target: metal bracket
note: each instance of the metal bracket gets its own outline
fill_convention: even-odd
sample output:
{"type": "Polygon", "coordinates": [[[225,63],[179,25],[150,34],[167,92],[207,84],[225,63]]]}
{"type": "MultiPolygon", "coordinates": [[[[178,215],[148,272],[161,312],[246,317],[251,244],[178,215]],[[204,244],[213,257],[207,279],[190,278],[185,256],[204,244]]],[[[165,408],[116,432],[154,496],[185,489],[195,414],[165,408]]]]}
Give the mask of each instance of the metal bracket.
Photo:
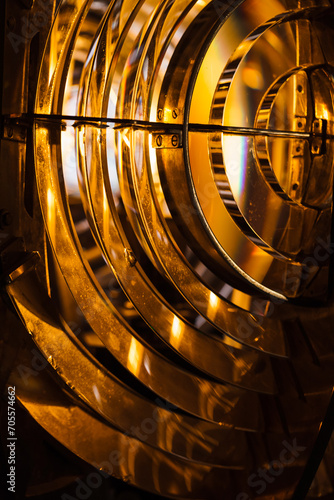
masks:
{"type": "Polygon", "coordinates": [[[33,253],[27,255],[25,259],[13,270],[8,274],[6,281],[7,285],[12,283],[20,276],[30,270],[35,268],[40,258],[40,256],[38,252],[31,252],[33,253]]]}
{"type": "Polygon", "coordinates": [[[26,142],[27,134],[27,127],[25,124],[21,124],[9,122],[5,122],[3,128],[2,139],[18,142],[26,142]]]}
{"type": "Polygon", "coordinates": [[[152,144],[153,148],[158,149],[174,149],[182,147],[182,133],[179,131],[168,133],[162,132],[152,133],[152,144]]]}

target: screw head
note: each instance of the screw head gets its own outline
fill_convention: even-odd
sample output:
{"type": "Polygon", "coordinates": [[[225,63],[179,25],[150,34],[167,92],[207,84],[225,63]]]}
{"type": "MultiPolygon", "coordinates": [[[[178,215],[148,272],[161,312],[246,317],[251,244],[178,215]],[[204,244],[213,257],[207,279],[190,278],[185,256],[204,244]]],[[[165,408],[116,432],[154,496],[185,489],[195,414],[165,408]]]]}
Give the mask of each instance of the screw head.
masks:
{"type": "Polygon", "coordinates": [[[179,139],[177,135],[173,135],[172,138],[171,143],[172,141],[172,146],[175,147],[177,147],[179,144],[179,139]]]}

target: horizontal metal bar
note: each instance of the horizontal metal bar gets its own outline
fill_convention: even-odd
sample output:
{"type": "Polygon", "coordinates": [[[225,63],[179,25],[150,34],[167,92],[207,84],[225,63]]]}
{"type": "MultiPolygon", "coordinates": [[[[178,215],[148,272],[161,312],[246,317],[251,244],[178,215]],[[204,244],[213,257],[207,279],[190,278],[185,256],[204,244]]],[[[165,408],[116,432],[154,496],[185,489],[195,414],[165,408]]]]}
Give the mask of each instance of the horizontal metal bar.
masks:
{"type": "MultiPolygon", "coordinates": [[[[181,124],[160,122],[156,122],[141,120],[134,120],[117,118],[99,117],[88,117],[69,115],[55,115],[33,114],[28,116],[32,119],[44,119],[48,121],[60,120],[61,121],[73,121],[81,124],[80,125],[97,123],[101,124],[113,124],[115,127],[120,126],[124,127],[141,128],[143,127],[153,131],[166,130],[172,129],[175,130],[182,130],[186,126],[187,131],[195,132],[212,133],[216,132],[240,135],[253,136],[284,137],[286,138],[307,139],[317,135],[322,136],[322,133],[317,134],[304,132],[265,129],[246,127],[235,127],[213,124],[201,124],[195,123],[181,124]]],[[[332,136],[325,136],[328,138],[332,138],[332,136]]]]}

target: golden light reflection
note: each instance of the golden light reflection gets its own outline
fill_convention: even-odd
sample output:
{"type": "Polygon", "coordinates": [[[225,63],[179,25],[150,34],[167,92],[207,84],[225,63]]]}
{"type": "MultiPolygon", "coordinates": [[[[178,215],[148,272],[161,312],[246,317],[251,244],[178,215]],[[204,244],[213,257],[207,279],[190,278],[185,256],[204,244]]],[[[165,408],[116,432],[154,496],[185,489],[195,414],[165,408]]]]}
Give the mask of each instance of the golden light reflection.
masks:
{"type": "Polygon", "coordinates": [[[47,190],[47,203],[48,201],[47,210],[48,224],[50,229],[50,233],[55,234],[56,228],[56,224],[55,203],[55,198],[54,193],[51,187],[50,186],[47,190]]]}
{"type": "Polygon", "coordinates": [[[233,303],[243,304],[242,305],[242,307],[248,311],[251,305],[251,301],[252,299],[250,295],[244,293],[240,290],[236,289],[234,289],[232,295],[232,299],[233,303]]]}
{"type": "Polygon", "coordinates": [[[80,128],[78,131],[78,136],[79,152],[82,157],[85,157],[85,138],[86,134],[85,127],[80,127],[80,128]]]}
{"type": "Polygon", "coordinates": [[[102,402],[101,401],[101,397],[98,387],[95,385],[93,385],[92,389],[98,403],[102,402]]]}
{"type": "Polygon", "coordinates": [[[122,134],[122,138],[124,142],[127,146],[129,149],[130,147],[130,143],[129,139],[126,134],[128,133],[128,129],[125,129],[122,134]]]}
{"type": "Polygon", "coordinates": [[[133,337],[131,341],[131,342],[128,355],[127,366],[131,372],[135,375],[139,375],[138,374],[141,368],[143,356],[144,349],[143,345],[142,345],[133,337]]]}
{"type": "MultiPolygon", "coordinates": [[[[205,135],[191,132],[189,136],[189,151],[191,174],[199,204],[208,223],[219,245],[229,261],[239,269],[241,273],[246,273],[250,278],[263,283],[263,279],[272,265],[273,257],[255,244],[241,231],[236,226],[216,187],[212,167],[209,156],[207,155],[208,139],[205,135]],[[256,259],[256,264],[249,257],[253,255],[261,255],[261,261],[256,259]]],[[[241,137],[242,149],[239,148],[240,140],[239,136],[234,136],[223,134],[223,141],[224,153],[229,153],[229,157],[224,161],[229,165],[230,171],[242,193],[242,188],[246,181],[245,173],[247,149],[246,141],[241,137]],[[233,154],[237,152],[237,159],[233,154]],[[235,141],[231,138],[236,137],[235,141]]],[[[280,294],[280,298],[284,297],[280,294]]]]}
{"type": "Polygon", "coordinates": [[[209,296],[208,313],[208,317],[213,320],[217,312],[217,310],[219,303],[219,298],[215,293],[211,291],[209,296]]]}
{"type": "Polygon", "coordinates": [[[176,348],[178,348],[182,340],[183,329],[183,325],[179,318],[175,314],[173,321],[171,335],[172,333],[172,345],[176,348]]]}
{"type": "Polygon", "coordinates": [[[253,65],[249,65],[243,69],[243,79],[245,84],[253,89],[259,89],[263,88],[264,83],[264,79],[262,73],[261,67],[259,66],[253,65]]]}

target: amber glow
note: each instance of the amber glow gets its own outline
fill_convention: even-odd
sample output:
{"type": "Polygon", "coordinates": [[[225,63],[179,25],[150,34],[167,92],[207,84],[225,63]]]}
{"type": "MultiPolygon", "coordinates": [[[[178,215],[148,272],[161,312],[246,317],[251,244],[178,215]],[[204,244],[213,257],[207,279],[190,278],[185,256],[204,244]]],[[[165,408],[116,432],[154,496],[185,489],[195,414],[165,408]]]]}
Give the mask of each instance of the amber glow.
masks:
{"type": "MultiPolygon", "coordinates": [[[[113,464],[112,476],[157,496],[206,500],[255,494],[247,480],[259,469],[269,474],[283,444],[296,438],[305,451],[266,487],[263,498],[285,499],[295,488],[311,452],[332,391],[332,336],[333,314],[329,283],[334,144],[334,28],[334,7],[328,0],[160,1],[59,0],[49,22],[16,60],[25,60],[22,106],[29,104],[29,118],[5,115],[1,157],[10,159],[10,168],[3,169],[7,186],[20,182],[13,192],[0,192],[15,215],[12,225],[4,209],[0,210],[1,262],[4,268],[3,293],[8,295],[22,324],[10,382],[17,387],[18,400],[47,432],[81,459],[98,468],[113,464]],[[33,366],[37,352],[45,362],[36,377],[22,378],[18,366],[33,366]],[[31,110],[33,64],[38,63],[34,114],[31,110]]],[[[32,20],[42,6],[34,1],[28,15],[32,20]]],[[[3,349],[13,341],[7,331],[3,349]]],[[[69,469],[67,479],[77,476],[69,469]]]]}

